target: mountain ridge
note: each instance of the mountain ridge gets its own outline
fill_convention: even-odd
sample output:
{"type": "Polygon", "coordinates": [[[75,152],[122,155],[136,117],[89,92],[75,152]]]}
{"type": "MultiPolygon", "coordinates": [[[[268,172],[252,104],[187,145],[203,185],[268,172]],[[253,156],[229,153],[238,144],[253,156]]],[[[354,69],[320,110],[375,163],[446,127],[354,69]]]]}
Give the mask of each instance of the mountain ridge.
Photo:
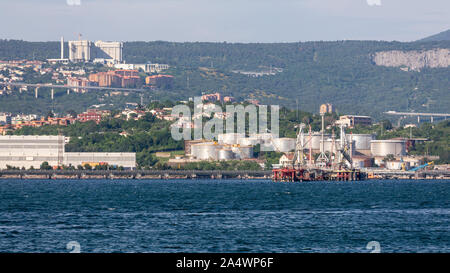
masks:
{"type": "Polygon", "coordinates": [[[426,37],[417,41],[421,42],[425,42],[440,41],[450,41],[450,29],[443,31],[439,33],[426,37]]]}

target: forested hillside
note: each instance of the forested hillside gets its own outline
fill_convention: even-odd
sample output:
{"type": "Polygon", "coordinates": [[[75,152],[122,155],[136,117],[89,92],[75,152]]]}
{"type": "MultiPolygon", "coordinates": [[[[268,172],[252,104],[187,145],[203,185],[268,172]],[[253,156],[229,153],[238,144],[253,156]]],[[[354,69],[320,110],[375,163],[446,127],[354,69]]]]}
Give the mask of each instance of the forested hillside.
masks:
{"type": "MultiPolygon", "coordinates": [[[[352,41],[263,44],[201,43],[177,43],[156,41],[158,42],[126,42],[124,46],[124,58],[129,63],[142,63],[149,62],[170,64],[172,68],[167,73],[175,76],[174,86],[168,90],[151,91],[152,98],[165,99],[184,99],[206,92],[219,92],[241,99],[255,98],[264,103],[279,104],[293,108],[298,105],[302,110],[316,112],[321,103],[332,102],[340,113],[355,114],[365,114],[380,118],[383,111],[390,110],[404,111],[447,112],[450,101],[449,67],[443,68],[425,68],[418,71],[405,71],[400,67],[386,67],[376,65],[372,58],[376,52],[394,50],[408,51],[413,50],[426,50],[438,48],[450,48],[450,41],[402,43],[398,42],[352,41]],[[277,72],[272,75],[254,77],[232,72],[237,70],[247,72],[277,72]]],[[[42,59],[59,56],[58,42],[40,43],[2,40],[0,44],[0,60],[29,58],[42,59]]]]}

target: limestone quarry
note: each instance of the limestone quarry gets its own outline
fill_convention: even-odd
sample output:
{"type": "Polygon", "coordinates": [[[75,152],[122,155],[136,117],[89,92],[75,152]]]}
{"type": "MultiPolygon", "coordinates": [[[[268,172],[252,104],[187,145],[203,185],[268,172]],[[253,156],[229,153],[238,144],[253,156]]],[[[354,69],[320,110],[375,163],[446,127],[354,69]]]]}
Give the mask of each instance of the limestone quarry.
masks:
{"type": "Polygon", "coordinates": [[[383,51],[375,53],[372,57],[373,62],[377,65],[381,66],[394,67],[399,67],[405,70],[419,71],[423,68],[444,68],[450,66],[450,49],[444,48],[438,48],[436,49],[420,51],[401,51],[397,50],[389,51],[383,51]]]}

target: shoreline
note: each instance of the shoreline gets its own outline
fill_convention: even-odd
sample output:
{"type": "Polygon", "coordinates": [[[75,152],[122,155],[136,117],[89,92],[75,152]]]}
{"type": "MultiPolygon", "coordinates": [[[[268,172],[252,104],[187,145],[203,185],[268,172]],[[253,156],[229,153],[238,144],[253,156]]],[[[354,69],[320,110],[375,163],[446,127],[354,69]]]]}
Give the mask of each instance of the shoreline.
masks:
{"type": "MultiPolygon", "coordinates": [[[[0,179],[44,179],[59,180],[78,179],[82,180],[95,179],[119,179],[142,180],[148,179],[155,180],[161,180],[188,179],[192,180],[213,179],[219,179],[223,180],[228,179],[257,180],[263,179],[268,180],[272,180],[272,171],[254,171],[250,170],[244,171],[232,171],[212,170],[210,171],[200,170],[124,170],[120,171],[116,170],[0,170],[0,179]]],[[[363,180],[386,180],[390,179],[413,180],[433,180],[431,179],[441,180],[450,179],[450,171],[423,171],[419,172],[397,171],[392,171],[380,170],[370,172],[371,176],[363,180]]]]}

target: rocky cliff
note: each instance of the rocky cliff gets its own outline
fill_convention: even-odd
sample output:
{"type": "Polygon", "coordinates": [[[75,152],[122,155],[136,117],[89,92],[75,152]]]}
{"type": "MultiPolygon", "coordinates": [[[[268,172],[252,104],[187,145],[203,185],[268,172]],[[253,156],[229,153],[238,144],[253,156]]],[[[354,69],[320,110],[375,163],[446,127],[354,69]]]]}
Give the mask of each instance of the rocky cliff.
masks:
{"type": "Polygon", "coordinates": [[[450,66],[450,49],[442,48],[437,49],[422,51],[384,51],[375,53],[372,57],[372,59],[376,65],[392,67],[401,67],[405,70],[409,70],[420,71],[423,67],[432,68],[446,67],[450,66]]]}

